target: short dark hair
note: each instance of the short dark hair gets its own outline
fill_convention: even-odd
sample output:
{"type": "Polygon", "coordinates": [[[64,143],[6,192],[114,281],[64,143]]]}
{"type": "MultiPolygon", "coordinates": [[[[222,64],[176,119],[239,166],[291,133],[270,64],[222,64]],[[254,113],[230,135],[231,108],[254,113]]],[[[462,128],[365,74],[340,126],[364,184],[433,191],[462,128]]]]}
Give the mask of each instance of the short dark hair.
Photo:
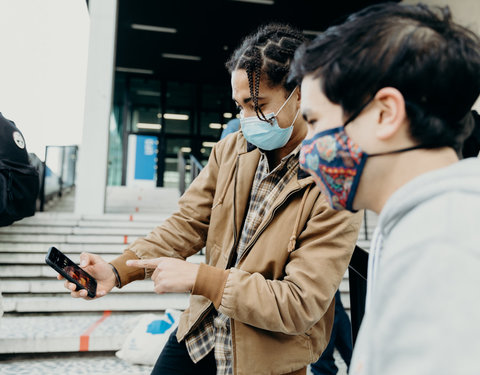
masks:
{"type": "Polygon", "coordinates": [[[271,23],[260,27],[255,33],[246,37],[238,48],[233,53],[230,58],[226,63],[226,67],[230,74],[235,70],[240,69],[245,69],[248,77],[251,96],[257,116],[267,122],[267,120],[258,105],[258,94],[260,79],[265,79],[270,86],[283,86],[287,92],[291,92],[297,84],[288,80],[291,62],[293,61],[295,51],[306,39],[302,32],[287,24],[271,23]]]}
{"type": "Polygon", "coordinates": [[[346,118],[356,112],[383,87],[395,87],[404,95],[410,126],[410,136],[423,145],[458,147],[471,131],[471,121],[464,121],[480,92],[480,39],[471,31],[453,22],[449,8],[429,8],[425,5],[404,5],[393,3],[383,3],[368,7],[350,16],[344,23],[329,28],[310,43],[302,45],[297,51],[291,69],[290,80],[301,81],[306,74],[321,79],[321,90],[331,102],[341,105],[346,118]]]}

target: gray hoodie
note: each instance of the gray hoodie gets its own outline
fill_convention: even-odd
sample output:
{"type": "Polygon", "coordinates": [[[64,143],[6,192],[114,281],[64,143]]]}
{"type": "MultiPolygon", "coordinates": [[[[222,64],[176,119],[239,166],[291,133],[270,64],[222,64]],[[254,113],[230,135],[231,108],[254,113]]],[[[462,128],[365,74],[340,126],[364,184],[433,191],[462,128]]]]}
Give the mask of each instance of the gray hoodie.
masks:
{"type": "Polygon", "coordinates": [[[470,158],[441,169],[421,175],[397,190],[386,203],[380,215],[370,254],[366,313],[363,320],[354,350],[350,371],[351,375],[410,375],[414,374],[451,375],[480,375],[480,158],[470,158]]]}

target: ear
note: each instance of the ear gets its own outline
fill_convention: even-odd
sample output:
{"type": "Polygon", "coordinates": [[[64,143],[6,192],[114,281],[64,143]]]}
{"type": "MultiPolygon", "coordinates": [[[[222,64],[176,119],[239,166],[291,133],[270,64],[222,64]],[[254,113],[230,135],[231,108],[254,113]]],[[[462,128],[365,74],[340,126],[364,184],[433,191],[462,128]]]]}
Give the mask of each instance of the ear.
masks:
{"type": "Polygon", "coordinates": [[[300,106],[301,98],[301,90],[300,86],[298,86],[295,88],[297,91],[297,93],[293,95],[297,96],[296,97],[297,101],[297,108],[301,107],[300,106]]]}
{"type": "Polygon", "coordinates": [[[404,128],[407,123],[405,104],[404,98],[402,94],[398,89],[391,87],[386,87],[379,90],[375,96],[375,101],[378,111],[378,125],[376,132],[377,139],[386,140],[390,139],[394,136],[404,131],[404,128]]]}

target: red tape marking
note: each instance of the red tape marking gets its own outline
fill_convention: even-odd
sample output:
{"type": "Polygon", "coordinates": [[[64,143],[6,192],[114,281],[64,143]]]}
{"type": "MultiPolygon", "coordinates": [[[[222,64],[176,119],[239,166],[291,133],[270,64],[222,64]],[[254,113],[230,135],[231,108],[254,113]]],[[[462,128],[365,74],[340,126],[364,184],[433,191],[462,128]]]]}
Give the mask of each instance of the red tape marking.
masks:
{"type": "Polygon", "coordinates": [[[102,317],[95,322],[89,327],[87,329],[80,337],[80,346],[79,351],[88,351],[89,349],[89,339],[92,332],[104,321],[111,315],[111,311],[104,311],[102,317]]]}
{"type": "Polygon", "coordinates": [[[139,208],[137,207],[135,207],[135,211],[138,212],[139,212],[139,208]]]}
{"type": "Polygon", "coordinates": [[[130,215],[129,217],[129,221],[133,221],[133,215],[130,215]]]}
{"type": "Polygon", "coordinates": [[[124,244],[128,244],[128,236],[126,235],[124,235],[124,244]]]}

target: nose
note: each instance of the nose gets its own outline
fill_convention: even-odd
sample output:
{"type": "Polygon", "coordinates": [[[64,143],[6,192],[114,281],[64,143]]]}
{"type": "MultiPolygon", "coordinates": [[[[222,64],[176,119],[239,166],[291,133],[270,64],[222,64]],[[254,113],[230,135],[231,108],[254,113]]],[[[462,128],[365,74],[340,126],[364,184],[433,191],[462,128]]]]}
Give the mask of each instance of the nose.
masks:
{"type": "Polygon", "coordinates": [[[253,109],[249,108],[245,108],[241,110],[240,115],[245,118],[255,116],[257,116],[257,114],[253,109]]]}
{"type": "Polygon", "coordinates": [[[311,139],[316,133],[316,132],[312,127],[308,126],[307,127],[307,133],[304,139],[307,140],[311,139]]]}

